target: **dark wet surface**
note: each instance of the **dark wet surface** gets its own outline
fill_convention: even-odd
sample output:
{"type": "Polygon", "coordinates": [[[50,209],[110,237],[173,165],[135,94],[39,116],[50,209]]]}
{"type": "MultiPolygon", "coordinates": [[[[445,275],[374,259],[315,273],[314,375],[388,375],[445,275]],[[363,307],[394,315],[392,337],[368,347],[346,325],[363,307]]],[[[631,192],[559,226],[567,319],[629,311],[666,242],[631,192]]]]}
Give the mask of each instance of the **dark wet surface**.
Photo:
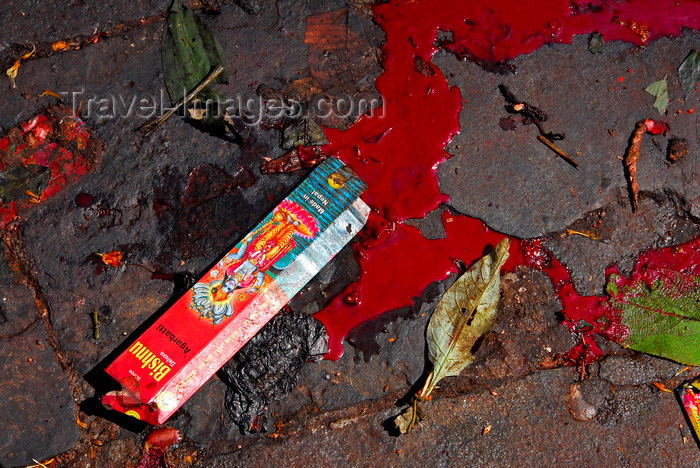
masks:
{"type": "MultiPolygon", "coordinates": [[[[397,311],[352,333],[341,361],[307,364],[291,393],[268,407],[271,432],[244,436],[224,412],[225,383],[214,377],[168,422],[185,436],[168,456],[174,466],[308,465],[457,466],[477,464],[695,465],[699,455],[674,396],[656,391],[651,382],[671,379],[682,366],[660,359],[631,353],[612,343],[600,343],[611,355],[592,366],[582,383],[579,368],[546,369],[547,359],[570,348],[576,339],[558,323],[559,304],[545,276],[524,268],[504,277],[502,306],[496,328],[477,355],[477,362],[457,378],[446,379],[426,407],[429,417],[410,436],[392,437],[382,424],[400,411],[395,402],[405,396],[424,372],[424,331],[429,315],[451,280],[431,285],[412,308],[397,311]],[[597,409],[597,416],[585,422],[572,418],[568,401],[571,384],[579,384],[583,398],[597,409]]],[[[27,211],[20,220],[26,253],[24,277],[3,262],[0,266],[0,351],[5,356],[0,371],[1,466],[23,465],[57,456],[68,466],[134,466],[146,432],[133,432],[76,409],[75,401],[94,395],[94,389],[65,369],[66,361],[79,377],[85,375],[173,296],[173,274],[200,274],[279,202],[307,173],[261,175],[260,165],[283,154],[280,131],[255,129],[240,147],[202,133],[175,118],[147,139],[134,131],[144,120],[136,117],[104,119],[93,114],[84,120],[107,145],[100,165],[76,184],[27,211]],[[125,264],[117,269],[97,262],[95,253],[122,251],[125,264]],[[48,325],[40,316],[35,290],[25,284],[33,279],[51,315],[48,325]],[[99,338],[95,338],[92,312],[99,318],[99,338]]],[[[620,159],[637,119],[660,118],[643,88],[667,74],[672,97],[680,95],[675,70],[690,48],[700,48],[700,36],[687,32],[682,39],[663,39],[643,49],[610,42],[599,55],[589,53],[585,36],[570,45],[547,47],[513,61],[518,70],[514,75],[499,76],[442,52],[432,61],[463,94],[462,131],[447,148],[455,156],[440,167],[441,186],[456,211],[478,217],[495,229],[522,237],[549,235],[548,247],[569,267],[580,293],[601,293],[604,267],[617,261],[627,269],[643,249],[681,242],[699,235],[698,92],[685,104],[673,98],[668,109],[671,135],[688,140],[691,152],[675,165],[667,165],[662,152],[645,136],[639,168],[640,212],[632,216],[620,159]],[[560,145],[582,165],[577,171],[536,140],[536,128],[512,117],[504,131],[505,103],[496,86],[500,83],[549,114],[546,129],[567,134],[560,145]],[[565,233],[566,229],[600,233],[599,241],[565,233]],[[676,112],[696,107],[696,114],[676,112]]],[[[299,77],[315,76],[331,94],[376,97],[373,83],[380,70],[376,56],[384,34],[356,4],[340,15],[356,35],[346,49],[318,50],[304,43],[307,17],[347,6],[342,2],[264,2],[261,15],[250,15],[233,3],[221,2],[220,15],[204,15],[223,46],[232,71],[231,83],[216,88],[223,93],[254,98],[260,84],[276,90],[297,89],[299,77]]],[[[159,46],[163,23],[158,21],[78,50],[23,63],[14,90],[3,77],[1,125],[4,132],[56,100],[37,96],[45,90],[80,92],[84,110],[91,96],[158,96],[163,87],[159,46]]],[[[49,42],[105,30],[163,12],[170,2],[49,2],[7,2],[1,22],[4,43],[49,42]]],[[[314,314],[359,273],[350,249],[346,249],[291,303],[294,310],[314,314]]],[[[428,238],[443,235],[438,210],[416,223],[428,238]]]]}
{"type": "MultiPolygon", "coordinates": [[[[587,49],[587,36],[578,36],[572,45],[547,46],[513,61],[518,72],[504,76],[486,73],[476,65],[458,61],[451,55],[439,52],[435,59],[450,83],[459,86],[465,101],[460,120],[462,131],[447,147],[454,156],[440,167],[441,189],[451,197],[450,203],[461,212],[480,218],[495,229],[521,237],[534,237],[561,230],[593,211],[627,194],[621,160],[637,121],[646,118],[663,119],[669,123],[672,135],[693,140],[691,154],[698,154],[698,113],[687,114],[687,110],[700,105],[697,93],[683,103],[675,69],[690,49],[698,47],[698,36],[689,35],[681,40],[662,39],[642,49],[623,43],[607,44],[602,54],[593,55],[587,49]],[[538,132],[534,125],[523,125],[519,116],[510,116],[504,108],[506,103],[496,86],[503,83],[519,98],[545,111],[549,117],[543,126],[550,132],[565,133],[566,139],[555,143],[581,165],[578,170],[563,161],[536,139],[538,132]],[[669,94],[674,97],[669,104],[668,116],[664,119],[651,106],[653,99],[643,88],[668,74],[669,94]],[[516,122],[514,131],[502,130],[500,119],[510,117],[516,122]]],[[[670,199],[695,216],[700,208],[700,166],[696,157],[689,157],[674,166],[666,163],[666,138],[656,137],[662,151],[649,138],[644,140],[639,166],[641,191],[651,198],[670,199]]]]}

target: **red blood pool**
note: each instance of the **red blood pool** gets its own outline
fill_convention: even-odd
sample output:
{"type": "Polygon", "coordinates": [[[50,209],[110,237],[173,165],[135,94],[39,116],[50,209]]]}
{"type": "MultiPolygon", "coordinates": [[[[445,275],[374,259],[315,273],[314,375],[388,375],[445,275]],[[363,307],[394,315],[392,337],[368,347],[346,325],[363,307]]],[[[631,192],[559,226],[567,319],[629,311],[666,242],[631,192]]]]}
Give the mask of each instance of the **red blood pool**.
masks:
{"type": "MultiPolygon", "coordinates": [[[[606,41],[621,40],[640,45],[661,37],[679,35],[683,27],[700,28],[700,2],[689,0],[633,0],[622,2],[551,0],[455,1],[429,0],[420,2],[392,2],[375,6],[376,21],[386,31],[387,39],[382,49],[384,71],[375,84],[383,99],[383,106],[362,118],[348,130],[325,129],[329,142],[323,149],[325,154],[335,154],[354,169],[370,186],[363,198],[380,215],[371,220],[355,250],[362,272],[362,277],[316,316],[328,328],[331,350],[328,357],[337,360],[342,354],[342,340],[351,329],[390,310],[409,305],[432,282],[443,279],[456,270],[453,259],[460,259],[469,265],[504,237],[478,220],[463,216],[443,215],[447,238],[434,240],[425,239],[416,228],[401,223],[408,218],[421,218],[449,198],[439,191],[436,167],[450,157],[443,148],[460,131],[459,114],[463,106],[459,88],[449,86],[440,70],[433,66],[435,74],[422,74],[415,70],[416,57],[429,64],[439,47],[435,45],[439,31],[447,32],[440,45],[460,57],[472,60],[485,66],[498,67],[508,60],[533,51],[547,43],[570,43],[574,35],[600,32],[606,41]],[[376,236],[377,223],[384,226],[376,236]]],[[[565,266],[555,259],[532,258],[522,254],[521,244],[514,241],[506,270],[525,262],[542,269],[550,278],[562,302],[566,325],[581,332],[584,337],[598,332],[612,337],[615,326],[601,305],[603,298],[577,295],[565,266]]],[[[570,352],[569,358],[587,363],[601,353],[592,337],[570,352]]]]}

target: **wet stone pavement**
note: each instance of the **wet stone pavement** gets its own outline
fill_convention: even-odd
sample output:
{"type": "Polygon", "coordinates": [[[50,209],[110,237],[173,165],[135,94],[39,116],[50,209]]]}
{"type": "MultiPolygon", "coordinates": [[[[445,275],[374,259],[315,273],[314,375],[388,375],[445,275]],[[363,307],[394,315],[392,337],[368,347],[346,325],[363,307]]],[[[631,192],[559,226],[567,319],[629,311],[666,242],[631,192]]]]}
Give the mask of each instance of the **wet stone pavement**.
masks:
{"type": "MultiPolygon", "coordinates": [[[[59,466],[123,467],[137,465],[148,428],[123,426],[95,415],[94,389],[84,377],[153,314],[169,303],[187,275],[198,276],[277,204],[308,172],[262,175],[260,165],[283,154],[280,130],[253,128],[239,146],[200,132],[175,117],[148,138],[135,131],[145,120],[134,117],[101,118],[84,116],[92,134],[106,145],[100,162],[71,186],[28,209],[3,230],[0,269],[0,428],[0,466],[22,466],[53,458],[59,466]],[[118,250],[124,255],[120,267],[104,266],[97,254],[118,250]],[[99,339],[94,330],[93,314],[99,321],[99,339]]],[[[496,327],[477,354],[477,361],[458,377],[446,379],[426,407],[429,417],[411,434],[397,438],[387,428],[400,403],[425,373],[425,323],[454,276],[429,286],[410,308],[394,310],[350,333],[341,360],[306,364],[293,392],[270,405],[267,432],[243,436],[224,411],[225,384],[214,376],[167,423],[181,430],[184,439],[167,452],[171,466],[314,465],[369,466],[428,466],[577,464],[627,466],[653,465],[698,466],[700,456],[674,395],[657,391],[652,382],[677,382],[700,373],[695,367],[674,378],[684,366],[598,340],[608,356],[588,367],[582,380],[580,369],[551,366],[553,356],[571,349],[577,338],[559,323],[560,304],[546,276],[524,267],[503,277],[501,305],[496,327]],[[593,408],[587,421],[574,418],[581,401],[593,408]]],[[[674,135],[689,140],[690,154],[672,166],[648,137],[644,140],[638,178],[643,193],[638,214],[631,213],[620,159],[637,119],[659,117],[643,87],[667,74],[672,97],[679,95],[675,69],[691,48],[700,49],[700,34],[686,31],[681,38],[659,40],[643,48],[612,42],[597,56],[587,51],[587,36],[576,37],[572,45],[547,46],[513,61],[518,72],[502,77],[441,51],[432,62],[462,94],[461,131],[446,148],[454,156],[439,167],[440,188],[451,200],[424,218],[412,221],[429,239],[444,236],[439,215],[446,209],[480,218],[497,231],[523,237],[547,236],[546,246],[569,267],[578,291],[585,294],[602,293],[605,267],[618,261],[625,272],[642,250],[684,242],[700,235],[699,92],[683,103],[672,98],[667,119],[674,135]],[[579,171],[557,159],[536,140],[536,129],[515,120],[504,131],[505,103],[496,86],[502,83],[549,114],[547,129],[567,133],[562,146],[582,164],[579,171]],[[567,229],[600,232],[604,242],[565,234],[567,229]],[[677,112],[695,106],[697,113],[677,112]]],[[[109,96],[159,96],[164,85],[159,56],[163,19],[137,25],[141,17],[154,17],[166,11],[170,1],[52,2],[37,4],[9,1],[3,7],[1,57],[6,60],[13,44],[46,43],[126,25],[138,26],[80,49],[24,62],[12,89],[3,77],[0,125],[4,133],[57,100],[39,96],[45,89],[76,94],[76,102],[109,96]]],[[[261,85],[274,90],[300,89],[299,79],[312,75],[329,95],[374,98],[384,32],[374,23],[364,2],[260,2],[261,13],[253,16],[233,2],[204,2],[203,17],[222,45],[232,73],[230,83],[216,88],[226,95],[253,97],[261,85]],[[324,51],[305,42],[308,17],[330,18],[354,33],[351,40],[324,51]]],[[[360,273],[348,246],[290,303],[295,312],[316,313],[360,273]]]]}

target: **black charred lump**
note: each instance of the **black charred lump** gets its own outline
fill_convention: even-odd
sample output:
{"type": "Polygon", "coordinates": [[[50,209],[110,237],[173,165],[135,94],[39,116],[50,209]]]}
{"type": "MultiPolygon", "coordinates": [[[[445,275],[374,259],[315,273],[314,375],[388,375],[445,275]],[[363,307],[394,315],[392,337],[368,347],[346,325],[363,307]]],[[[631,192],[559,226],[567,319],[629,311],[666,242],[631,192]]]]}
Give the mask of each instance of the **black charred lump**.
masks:
{"type": "Polygon", "coordinates": [[[305,362],[320,360],[328,350],[328,339],[324,325],[308,314],[282,311],[276,316],[256,335],[217,373],[227,386],[225,406],[230,417],[241,429],[243,433],[266,432],[267,409],[270,403],[286,396],[295,386],[300,372],[305,362]]]}

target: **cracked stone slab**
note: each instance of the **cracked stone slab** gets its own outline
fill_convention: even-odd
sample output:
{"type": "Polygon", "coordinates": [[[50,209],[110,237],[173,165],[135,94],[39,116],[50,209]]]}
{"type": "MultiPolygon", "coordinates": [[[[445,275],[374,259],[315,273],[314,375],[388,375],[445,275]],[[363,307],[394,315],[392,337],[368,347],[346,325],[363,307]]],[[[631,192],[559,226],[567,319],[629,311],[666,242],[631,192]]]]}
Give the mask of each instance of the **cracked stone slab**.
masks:
{"type": "Polygon", "coordinates": [[[577,421],[572,418],[567,403],[568,387],[578,379],[570,368],[536,372],[522,379],[493,388],[495,394],[485,391],[446,398],[437,396],[425,405],[427,417],[410,435],[399,437],[391,437],[381,427],[384,421],[398,413],[398,408],[389,408],[362,413],[345,425],[338,425],[337,415],[321,415],[308,423],[280,436],[276,444],[260,441],[247,443],[243,449],[236,450],[235,446],[196,465],[230,467],[257,463],[261,460],[283,460],[290,465],[302,464],[311,459],[323,464],[399,466],[510,465],[573,464],[596,465],[645,465],[649,459],[664,460],[684,466],[692,466],[697,456],[697,448],[691,443],[684,444],[677,427],[684,419],[672,396],[649,395],[646,389],[632,388],[623,395],[628,406],[637,407],[652,403],[645,411],[635,411],[620,419],[614,431],[597,420],[577,421]],[[490,433],[483,435],[483,429],[491,425],[490,433]]]}
{"type": "MultiPolygon", "coordinates": [[[[285,464],[410,465],[523,462],[640,464],[653,460],[695,460],[696,448],[682,442],[677,429],[682,417],[675,400],[633,387],[618,402],[605,381],[583,392],[600,409],[610,399],[607,423],[629,412],[619,423],[601,427],[601,421],[574,422],[566,406],[566,395],[580,374],[569,367],[540,373],[536,368],[545,357],[569,348],[573,336],[555,320],[558,304],[544,276],[528,269],[503,279],[503,312],[490,339],[479,352],[478,360],[462,377],[448,380],[430,405],[431,418],[409,438],[391,438],[381,424],[400,411],[394,404],[424,372],[424,326],[437,298],[423,298],[414,314],[380,326],[377,349],[372,352],[348,344],[344,360],[307,366],[296,390],[270,408],[281,432],[245,437],[222,415],[223,383],[213,378],[170,421],[186,437],[170,455],[176,463],[192,456],[198,466],[257,466],[284,459],[285,464]],[[493,424],[492,433],[481,436],[484,424],[493,424]]],[[[281,155],[277,132],[255,132],[242,148],[224,144],[174,119],[146,141],[132,132],[141,122],[134,119],[92,120],[88,122],[109,146],[100,168],[73,188],[39,206],[26,223],[27,243],[42,270],[37,276],[54,315],[59,336],[81,371],[89,368],[172,295],[172,283],[150,277],[153,272],[198,274],[301,180],[301,174],[262,178],[257,168],[263,158],[281,155]],[[249,188],[207,201],[211,208],[190,219],[159,218],[151,198],[166,184],[174,190],[163,199],[178,207],[192,171],[208,163],[231,175],[244,166],[258,178],[249,188]],[[89,255],[117,247],[124,251],[127,266],[98,273],[89,255]],[[86,191],[119,215],[99,217],[76,206],[75,196],[86,191]],[[95,305],[100,312],[102,338],[96,342],[88,314],[95,305]],[[185,251],[173,238],[191,233],[197,248],[185,251]],[[226,219],[211,220],[214,212],[226,219]]],[[[653,115],[651,96],[616,79],[637,63],[652,64],[645,54],[697,45],[687,37],[675,45],[667,41],[645,51],[614,43],[600,59],[589,55],[584,45],[545,47],[536,56],[519,58],[520,74],[504,78],[516,94],[549,112],[551,130],[569,132],[565,147],[587,135],[613,140],[605,147],[621,155],[636,119],[653,115]],[[612,120],[616,132],[614,138],[605,127],[580,135],[570,129],[572,98],[560,105],[563,78],[579,72],[582,78],[608,68],[601,87],[612,87],[612,120]],[[649,106],[623,123],[621,105],[631,108],[633,98],[649,106]],[[562,68],[551,77],[551,60],[562,58],[562,68]],[[544,98],[537,84],[541,82],[552,97],[544,98]]],[[[11,126],[47,102],[35,96],[48,87],[60,91],[85,86],[85,96],[156,91],[163,86],[159,63],[160,23],[72,52],[22,64],[16,92],[6,91],[0,125],[11,126]]],[[[531,177],[528,193],[541,205],[574,196],[563,182],[581,176],[566,166],[542,176],[557,160],[534,139],[533,128],[515,122],[515,131],[503,132],[497,121],[507,115],[495,88],[500,78],[442,55],[434,62],[475,83],[463,113],[484,122],[464,121],[460,150],[444,167],[454,170],[459,158],[475,158],[482,165],[480,174],[465,165],[452,183],[461,184],[462,210],[496,181],[491,169],[506,160],[499,146],[503,136],[524,162],[513,170],[513,179],[531,177]]],[[[217,88],[223,92],[250,96],[261,82],[278,89],[307,72],[309,50],[304,41],[304,25],[309,14],[340,8],[343,4],[265,2],[264,14],[251,18],[234,5],[225,5],[220,16],[206,16],[237,74],[229,85],[217,88]]],[[[104,421],[103,446],[75,445],[74,466],[123,466],[136,464],[145,434],[132,434],[104,421]]],[[[488,199],[477,213],[493,215],[492,227],[515,225],[541,234],[570,224],[570,219],[558,211],[545,223],[510,179],[498,188],[502,200],[514,193],[519,204],[510,208],[488,199]]],[[[39,38],[44,32],[57,39],[75,31],[72,23],[51,24],[54,17],[63,18],[77,7],[71,3],[50,2],[41,9],[57,8],[53,16],[35,10],[13,22],[22,7],[15,1],[6,20],[11,41],[39,38]]],[[[323,306],[358,270],[349,248],[296,303],[312,312],[323,306]]],[[[118,0],[112,7],[88,6],[78,33],[165,10],[168,1],[151,1],[147,7],[118,0]]],[[[585,181],[606,169],[611,173],[584,190],[576,220],[624,189],[621,163],[615,159],[600,169],[584,168],[585,181]]],[[[676,175],[683,175],[698,151],[666,170],[647,136],[640,165],[648,164],[676,175]]],[[[63,409],[37,414],[74,437],[73,413],[63,409]]],[[[434,237],[443,236],[438,212],[414,223],[434,237]]],[[[658,191],[654,181],[642,180],[640,176],[645,206],[658,191]]],[[[58,383],[48,390],[59,398],[69,398],[69,389],[60,387],[61,373],[51,371],[58,383]]],[[[13,294],[16,302],[4,309],[10,317],[20,317],[24,298],[13,294]]],[[[20,435],[29,447],[37,442],[28,424],[20,435]]],[[[680,190],[678,201],[686,212],[696,205],[680,190]]],[[[654,223],[669,211],[658,210],[640,218],[654,223]]],[[[382,36],[364,19],[372,44],[382,36]]],[[[659,79],[646,71],[637,88],[659,79]]],[[[23,348],[17,362],[33,357],[32,348],[23,348]]],[[[35,384],[33,398],[40,398],[45,388],[35,384]]],[[[605,108],[602,96],[591,105],[605,108]]],[[[32,384],[42,377],[28,371],[32,384]]],[[[71,447],[52,445],[57,453],[71,447]]],[[[585,107],[580,120],[589,120],[585,107]]],[[[674,191],[688,188],[679,182],[674,191]]]]}
{"type": "MultiPolygon", "coordinates": [[[[155,22],[81,49],[23,63],[16,81],[18,88],[3,90],[4,104],[0,126],[10,128],[55,98],[37,97],[45,88],[68,93],[68,106],[83,101],[83,119],[108,144],[101,164],[76,185],[37,205],[22,221],[30,262],[37,266],[36,277],[49,308],[59,342],[81,375],[87,372],[170,299],[174,284],[158,277],[187,273],[197,276],[276,205],[304,177],[303,173],[261,177],[259,165],[282,154],[279,132],[254,129],[241,147],[229,144],[198,131],[175,118],[148,139],[134,130],[145,121],[135,116],[87,114],[90,99],[157,96],[163,86],[160,59],[160,44],[163,22],[155,22]],[[243,183],[208,199],[212,172],[221,184],[241,171],[251,174],[243,183]],[[120,268],[102,266],[95,254],[119,249],[125,258],[120,268]],[[89,207],[79,206],[75,198],[84,193],[96,201],[89,207]],[[91,313],[98,312],[100,337],[95,339],[91,313]],[[197,181],[197,168],[211,167],[201,183],[197,181]],[[192,201],[187,193],[192,184],[200,184],[191,192],[203,197],[192,201]],[[77,102],[71,102],[71,92],[77,92],[77,102]]],[[[328,69],[316,61],[310,71],[309,45],[305,43],[306,18],[317,13],[347,7],[345,2],[317,2],[278,4],[268,2],[262,15],[252,17],[233,4],[223,6],[221,16],[201,15],[218,37],[234,75],[229,84],[217,87],[225,96],[256,98],[259,85],[280,89],[311,73],[330,72],[329,83],[334,83],[332,64],[353,57],[355,46],[331,51],[328,69]]],[[[118,1],[108,6],[89,6],[82,17],[83,24],[67,21],[54,25],[56,18],[73,17],[74,5],[52,1],[40,8],[12,3],[1,20],[9,42],[52,41],[138,21],[141,16],[166,11],[169,1],[150,2],[148,9],[118,1]]],[[[377,47],[383,34],[364,9],[350,8],[347,15],[347,25],[371,48],[363,48],[368,63],[352,60],[352,70],[344,70],[339,86],[330,90],[338,97],[376,97],[373,81],[381,71],[377,47]],[[350,86],[357,79],[357,90],[350,86]]],[[[211,426],[218,423],[218,436],[238,429],[223,420],[217,401],[223,401],[223,384],[214,378],[172,420],[194,443],[211,443],[211,426]]],[[[7,303],[0,303],[9,323],[1,322],[3,336],[23,329],[32,318],[21,315],[31,297],[6,271],[0,271],[0,284],[6,286],[7,303]]],[[[350,249],[339,260],[347,266],[328,270],[325,304],[347,284],[346,271],[358,270],[350,249]]],[[[109,447],[130,446],[129,453],[106,447],[104,453],[117,451],[119,456],[103,459],[103,466],[122,465],[135,454],[134,445],[116,441],[109,447]]],[[[27,427],[18,427],[13,443],[30,447],[44,441],[27,427]]],[[[65,424],[76,416],[47,411],[43,414],[54,424],[65,424]]],[[[36,401],[44,395],[45,386],[29,385],[24,391],[36,401]]],[[[57,436],[56,445],[48,444],[53,454],[73,448],[57,436]]],[[[20,381],[33,382],[40,377],[30,368],[20,381]]],[[[84,446],[78,446],[78,460],[90,462],[84,446]]],[[[59,398],[71,394],[64,388],[50,388],[59,398]]],[[[28,350],[16,350],[17,359],[32,358],[28,350]]],[[[132,442],[141,436],[121,433],[120,439],[132,442]]],[[[37,408],[17,407],[17,418],[37,408]]],[[[51,375],[59,383],[67,376],[51,375]]]]}
{"type": "MultiPolygon", "coordinates": [[[[450,196],[450,204],[460,212],[481,219],[494,229],[523,238],[535,237],[563,229],[586,213],[609,203],[626,185],[621,159],[637,121],[646,118],[663,119],[671,125],[670,136],[688,139],[689,154],[677,164],[667,165],[664,152],[655,146],[650,135],[644,137],[638,169],[638,179],[642,194],[672,192],[685,202],[691,212],[700,198],[700,158],[698,114],[686,110],[700,107],[700,93],[694,92],[686,102],[682,101],[676,70],[691,48],[700,48],[700,33],[687,33],[680,39],[661,39],[644,48],[637,48],[621,43],[608,43],[602,54],[592,55],[587,49],[587,36],[577,36],[572,45],[547,46],[512,61],[518,70],[513,74],[502,76],[488,73],[472,63],[460,61],[445,52],[439,52],[433,60],[451,84],[460,88],[464,103],[460,117],[461,131],[446,148],[454,156],[439,167],[440,189],[450,196]],[[520,99],[543,110],[550,117],[544,124],[546,130],[566,134],[566,138],[556,144],[580,163],[579,170],[574,169],[537,140],[538,132],[534,125],[523,125],[516,116],[512,130],[502,130],[499,120],[510,116],[504,108],[505,102],[497,87],[503,83],[520,99]],[[667,75],[670,101],[667,116],[661,117],[652,106],[654,100],[643,88],[667,75]]],[[[667,138],[655,137],[665,152],[667,138]]]]}
{"type": "Polygon", "coordinates": [[[4,249],[0,251],[1,262],[0,260],[0,293],[0,340],[5,340],[21,333],[31,327],[33,323],[40,321],[39,312],[34,306],[34,299],[29,289],[24,284],[18,284],[16,275],[9,269],[7,264],[4,260],[4,249]]]}
{"type": "MultiPolygon", "coordinates": [[[[295,415],[305,413],[310,405],[320,410],[335,411],[351,406],[390,397],[406,398],[411,387],[422,386],[427,370],[425,358],[425,331],[428,321],[444,292],[457,278],[455,274],[445,281],[434,283],[410,310],[398,311],[398,318],[393,320],[380,320],[373,326],[371,336],[377,335],[375,343],[361,341],[359,333],[353,333],[356,339],[345,345],[345,353],[339,362],[324,361],[304,367],[299,383],[299,391],[294,391],[283,401],[274,403],[272,410],[283,419],[295,419],[295,415]]],[[[516,380],[539,369],[541,362],[567,350],[573,345],[572,336],[556,319],[559,304],[548,280],[541,272],[525,269],[504,276],[502,284],[502,298],[499,315],[493,331],[476,354],[476,361],[464,371],[460,377],[446,379],[440,383],[442,394],[467,393],[500,386],[505,382],[516,380]]]]}
{"type": "Polygon", "coordinates": [[[430,212],[423,218],[409,219],[404,223],[417,227],[421,231],[422,235],[428,239],[440,239],[446,237],[444,226],[442,222],[442,215],[445,210],[441,207],[430,212]]]}
{"type": "MultiPolygon", "coordinates": [[[[49,344],[42,320],[38,321],[25,332],[13,338],[0,340],[0,355],[4,356],[0,364],[0,425],[3,435],[0,439],[0,466],[11,466],[31,464],[33,459],[42,460],[61,452],[71,449],[79,440],[80,432],[76,423],[76,408],[63,372],[55,358],[54,351],[49,344]]],[[[28,309],[33,308],[33,300],[26,303],[28,309]]]]}
{"type": "Polygon", "coordinates": [[[664,247],[689,241],[700,236],[700,226],[687,217],[674,200],[664,196],[642,199],[638,211],[633,214],[629,209],[629,201],[626,194],[618,191],[618,197],[599,209],[588,213],[567,227],[581,234],[568,234],[566,230],[554,233],[543,244],[554,256],[565,264],[572,277],[576,290],[583,294],[592,295],[603,294],[605,285],[605,268],[616,263],[624,274],[630,273],[639,254],[646,249],[664,247]]]}
{"type": "Polygon", "coordinates": [[[631,358],[620,356],[608,356],[600,363],[599,376],[614,385],[637,385],[648,384],[653,381],[658,381],[662,382],[672,378],[678,372],[686,367],[668,360],[654,358],[648,355],[642,354],[631,358]]]}

